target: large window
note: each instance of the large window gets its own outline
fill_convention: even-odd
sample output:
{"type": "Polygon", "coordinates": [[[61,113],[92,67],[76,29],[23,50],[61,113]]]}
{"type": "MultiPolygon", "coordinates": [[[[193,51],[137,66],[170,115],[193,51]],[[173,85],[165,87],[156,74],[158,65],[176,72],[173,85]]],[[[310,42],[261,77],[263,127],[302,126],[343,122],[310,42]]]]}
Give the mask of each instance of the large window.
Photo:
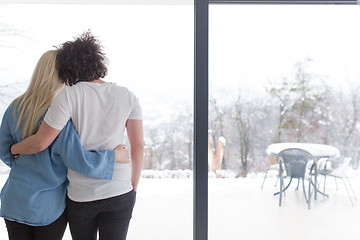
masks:
{"type": "MultiPolygon", "coordinates": [[[[342,182],[338,186],[338,192],[333,179],[327,179],[327,191],[329,198],[319,195],[317,200],[312,200],[312,208],[308,211],[301,184],[296,192],[296,181],[287,191],[281,207],[278,206],[279,197],[272,195],[279,190],[279,183],[276,188],[277,171],[270,171],[263,188],[261,189],[264,173],[270,164],[265,149],[273,142],[298,142],[328,144],[337,147],[342,155],[332,162],[335,168],[335,163],[348,156],[354,156],[359,150],[359,122],[358,124],[360,73],[360,35],[356,28],[360,18],[360,9],[356,6],[314,5],[210,5],[209,15],[209,124],[213,172],[210,172],[209,187],[209,239],[314,239],[318,238],[337,239],[346,234],[348,239],[358,238],[355,221],[359,209],[352,206],[342,182]],[[344,223],[341,219],[347,219],[344,223]]],[[[357,178],[355,173],[352,183],[357,194],[357,178]]]]}
{"type": "MultiPolygon", "coordinates": [[[[1,101],[1,116],[10,102],[27,88],[35,65],[41,55],[46,51],[81,34],[88,29],[101,40],[109,63],[109,73],[105,80],[127,87],[139,98],[143,112],[146,150],[143,172],[138,191],[137,201],[127,239],[192,239],[192,197],[193,99],[193,65],[194,53],[193,46],[194,30],[193,5],[102,5],[26,4],[24,5],[0,5],[0,69],[2,77],[0,87],[1,101]]],[[[7,239],[4,222],[0,220],[0,239],[7,239]]],[[[0,173],[1,188],[6,179],[6,173],[0,173]]],[[[71,239],[68,231],[63,239],[71,239]]]]}

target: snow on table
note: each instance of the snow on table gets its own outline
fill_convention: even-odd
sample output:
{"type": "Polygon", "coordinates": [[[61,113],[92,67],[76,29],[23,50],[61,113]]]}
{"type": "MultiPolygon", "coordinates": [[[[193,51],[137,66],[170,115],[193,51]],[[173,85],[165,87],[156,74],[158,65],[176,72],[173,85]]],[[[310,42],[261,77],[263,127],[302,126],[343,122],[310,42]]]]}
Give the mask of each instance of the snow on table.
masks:
{"type": "Polygon", "coordinates": [[[269,145],[267,149],[266,150],[267,155],[272,156],[276,155],[277,154],[281,151],[285,149],[292,148],[297,148],[305,150],[312,154],[315,157],[329,157],[333,158],[338,157],[340,156],[340,152],[336,147],[329,145],[324,144],[304,143],[276,143],[269,145]]]}

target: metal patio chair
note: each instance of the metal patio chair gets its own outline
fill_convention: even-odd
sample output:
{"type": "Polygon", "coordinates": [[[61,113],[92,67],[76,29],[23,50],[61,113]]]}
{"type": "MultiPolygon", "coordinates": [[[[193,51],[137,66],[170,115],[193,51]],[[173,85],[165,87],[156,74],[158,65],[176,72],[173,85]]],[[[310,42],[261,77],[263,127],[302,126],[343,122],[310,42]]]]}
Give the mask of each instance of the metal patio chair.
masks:
{"type": "Polygon", "coordinates": [[[333,177],[335,180],[336,186],[337,191],[338,187],[336,179],[341,179],[343,182],[348,195],[351,202],[352,206],[354,206],[354,201],[357,201],[357,199],[350,182],[348,175],[349,170],[352,168],[353,164],[353,158],[349,157],[346,157],[341,164],[337,167],[333,169],[329,169],[327,165],[328,162],[325,163],[323,168],[319,170],[319,174],[323,176],[324,177],[324,181],[323,192],[325,192],[326,182],[326,178],[329,177],[333,177]],[[348,187],[348,185],[352,193],[352,197],[351,195],[348,187]]]}
{"type": "Polygon", "coordinates": [[[279,206],[281,206],[283,192],[284,194],[291,184],[293,179],[298,179],[298,184],[297,189],[298,189],[300,181],[302,181],[303,188],[303,192],[309,209],[311,208],[311,193],[312,179],[311,175],[307,174],[308,164],[310,162],[314,163],[315,159],[309,152],[302,149],[295,148],[291,148],[280,151],[277,155],[277,160],[280,165],[280,191],[274,195],[280,194],[279,201],[279,206]],[[309,184],[308,189],[308,194],[306,193],[305,184],[305,180],[308,180],[309,184]],[[288,183],[284,188],[284,178],[290,178],[288,183]]]}
{"type": "Polygon", "coordinates": [[[276,156],[268,156],[269,164],[269,166],[265,173],[265,174],[261,188],[262,189],[264,185],[265,181],[267,177],[268,171],[272,170],[276,170],[278,173],[277,179],[275,185],[276,188],[279,178],[279,163],[276,159],[276,156]]]}

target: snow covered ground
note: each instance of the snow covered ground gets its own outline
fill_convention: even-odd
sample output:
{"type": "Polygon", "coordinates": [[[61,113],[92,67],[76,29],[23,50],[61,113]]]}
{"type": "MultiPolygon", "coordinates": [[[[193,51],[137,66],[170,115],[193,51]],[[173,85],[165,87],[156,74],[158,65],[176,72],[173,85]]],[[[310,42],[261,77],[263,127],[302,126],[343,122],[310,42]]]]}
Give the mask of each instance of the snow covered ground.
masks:
{"type": "MultiPolygon", "coordinates": [[[[342,182],[338,181],[339,190],[337,192],[334,179],[329,179],[327,191],[331,196],[327,198],[319,196],[317,201],[313,201],[312,209],[308,210],[302,191],[295,191],[296,183],[288,190],[282,207],[278,207],[278,197],[274,197],[273,193],[278,189],[274,187],[276,178],[271,177],[266,180],[263,190],[260,189],[263,175],[259,174],[245,178],[209,178],[209,240],[235,240],[239,239],[252,240],[313,240],[318,239],[337,240],[342,239],[351,240],[360,239],[359,219],[360,215],[360,201],[353,207],[350,202],[342,182]]],[[[192,189],[193,185],[192,178],[151,178],[147,175],[141,181],[138,191],[137,202],[129,229],[128,240],[192,240],[192,189]]],[[[360,175],[355,175],[351,180],[356,194],[360,197],[360,175]]],[[[8,240],[4,222],[0,220],[0,240],[8,240]]],[[[0,177],[0,186],[7,178],[3,173],[0,177]]],[[[64,239],[71,240],[70,234],[67,229],[64,239]]]]}

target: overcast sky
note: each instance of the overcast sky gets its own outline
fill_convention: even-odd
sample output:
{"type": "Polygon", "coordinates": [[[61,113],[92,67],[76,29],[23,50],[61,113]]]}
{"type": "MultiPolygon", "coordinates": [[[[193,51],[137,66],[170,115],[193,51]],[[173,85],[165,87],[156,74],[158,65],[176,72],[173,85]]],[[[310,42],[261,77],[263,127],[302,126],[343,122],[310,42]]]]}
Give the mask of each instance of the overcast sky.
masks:
{"type": "Polygon", "coordinates": [[[217,87],[223,78],[223,85],[232,85],[234,89],[250,85],[259,89],[266,82],[291,76],[296,62],[303,61],[308,58],[313,59],[309,64],[309,70],[315,74],[327,76],[331,84],[344,86],[346,81],[360,81],[360,32],[357,27],[360,22],[360,8],[356,6],[314,5],[309,6],[301,5],[268,5],[264,6],[254,5],[215,5],[210,7],[210,79],[217,87]]]}

